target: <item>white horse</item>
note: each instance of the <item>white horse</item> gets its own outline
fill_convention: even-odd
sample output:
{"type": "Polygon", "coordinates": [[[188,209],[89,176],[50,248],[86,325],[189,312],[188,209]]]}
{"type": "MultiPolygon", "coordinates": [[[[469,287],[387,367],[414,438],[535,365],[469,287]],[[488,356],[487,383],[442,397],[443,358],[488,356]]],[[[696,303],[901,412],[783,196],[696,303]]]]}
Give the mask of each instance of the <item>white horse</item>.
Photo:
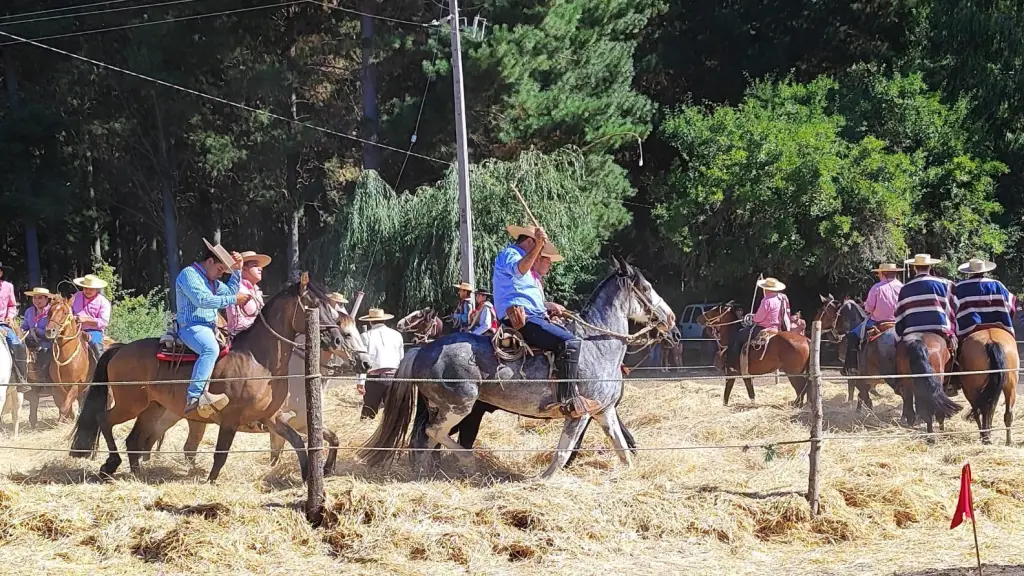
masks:
{"type": "Polygon", "coordinates": [[[3,413],[10,411],[13,423],[13,437],[18,439],[20,428],[20,410],[24,400],[24,393],[17,390],[17,386],[10,385],[13,366],[13,360],[8,346],[4,343],[0,343],[0,422],[2,422],[3,413]]]}

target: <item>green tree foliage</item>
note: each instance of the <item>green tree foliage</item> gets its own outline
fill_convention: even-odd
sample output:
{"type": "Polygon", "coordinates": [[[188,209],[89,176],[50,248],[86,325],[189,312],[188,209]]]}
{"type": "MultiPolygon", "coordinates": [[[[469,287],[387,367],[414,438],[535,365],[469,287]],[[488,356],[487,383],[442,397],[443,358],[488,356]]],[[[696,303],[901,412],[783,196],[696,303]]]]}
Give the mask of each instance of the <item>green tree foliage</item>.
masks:
{"type": "MultiPolygon", "coordinates": [[[[586,157],[574,149],[564,149],[548,154],[528,150],[513,162],[490,160],[471,167],[470,184],[473,200],[473,218],[477,285],[489,287],[493,262],[499,250],[510,242],[506,227],[511,224],[528,224],[527,218],[510,188],[516,186],[567,261],[556,265],[545,285],[548,296],[574,304],[582,297],[577,290],[604,271],[597,256],[602,245],[610,235],[628,223],[628,216],[620,201],[631,192],[620,170],[604,156],[586,157]]],[[[459,222],[456,198],[457,185],[454,170],[434,186],[420,188],[413,194],[397,194],[372,171],[362,174],[344,231],[344,258],[336,264],[337,280],[350,292],[360,288],[363,275],[369,270],[368,302],[404,312],[432,304],[442,310],[454,303],[453,284],[459,283],[459,222]]]]}
{"type": "Polygon", "coordinates": [[[108,287],[103,291],[112,304],[111,318],[105,334],[117,342],[124,343],[146,338],[159,337],[166,331],[170,321],[170,315],[165,304],[165,290],[153,290],[146,294],[134,294],[133,291],[124,289],[114,268],[108,264],[99,263],[96,268],[96,275],[107,281],[108,287]]]}
{"type": "Polygon", "coordinates": [[[1007,234],[991,221],[999,206],[993,201],[994,179],[1005,167],[993,161],[972,156],[961,104],[950,109],[925,89],[919,77],[872,77],[848,90],[824,76],[804,85],[790,81],[757,83],[738,106],[709,109],[684,105],[666,118],[662,137],[679,151],[671,171],[656,184],[661,230],[676,245],[683,275],[702,289],[747,279],[761,271],[785,278],[796,276],[855,281],[881,261],[899,261],[909,252],[928,250],[955,263],[974,255],[1001,251],[1007,234]]]}

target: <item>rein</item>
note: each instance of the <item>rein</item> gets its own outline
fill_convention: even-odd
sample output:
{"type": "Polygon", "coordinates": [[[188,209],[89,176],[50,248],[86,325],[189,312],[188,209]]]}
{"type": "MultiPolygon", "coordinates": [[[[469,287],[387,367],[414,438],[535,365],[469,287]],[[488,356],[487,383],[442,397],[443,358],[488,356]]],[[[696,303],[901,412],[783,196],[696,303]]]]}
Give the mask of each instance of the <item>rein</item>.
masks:
{"type": "Polygon", "coordinates": [[[72,362],[80,352],[82,347],[81,337],[83,330],[81,322],[76,324],[75,334],[71,336],[65,336],[64,333],[67,328],[73,321],[74,317],[69,307],[63,321],[60,326],[60,331],[53,339],[65,342],[73,340],[77,340],[77,346],[66,361],[61,362],[59,358],[60,356],[60,344],[55,343],[51,348],[54,362],[60,367],[66,366],[72,362]]]}
{"type": "MultiPolygon", "coordinates": [[[[662,320],[657,317],[657,311],[653,304],[647,299],[633,283],[629,282],[632,294],[643,306],[648,317],[647,325],[633,334],[624,334],[596,326],[584,320],[577,314],[567,311],[561,314],[587,329],[601,334],[621,339],[628,343],[635,342],[641,337],[656,329],[662,320]]],[[[655,338],[647,337],[641,350],[664,338],[660,336],[655,338]]]]}

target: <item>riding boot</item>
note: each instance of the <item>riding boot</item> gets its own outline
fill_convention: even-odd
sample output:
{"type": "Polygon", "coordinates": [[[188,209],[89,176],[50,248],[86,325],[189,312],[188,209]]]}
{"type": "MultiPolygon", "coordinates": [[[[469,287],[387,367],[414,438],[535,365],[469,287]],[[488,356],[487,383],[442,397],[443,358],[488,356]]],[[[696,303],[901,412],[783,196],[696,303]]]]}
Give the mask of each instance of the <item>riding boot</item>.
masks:
{"type": "Polygon", "coordinates": [[[104,351],[102,344],[98,344],[90,341],[89,346],[89,351],[92,358],[95,363],[98,363],[99,359],[102,355],[104,351]]]}
{"type": "Polygon", "coordinates": [[[17,391],[23,393],[28,392],[31,388],[28,384],[27,350],[24,344],[19,343],[10,347],[12,357],[14,366],[14,372],[12,375],[15,381],[23,385],[17,387],[17,391]]]}
{"type": "Polygon", "coordinates": [[[556,399],[563,415],[574,418],[578,418],[598,407],[594,401],[585,398],[580,395],[578,383],[579,375],[579,361],[582,341],[574,339],[566,342],[562,351],[556,359],[556,363],[559,374],[559,381],[556,388],[556,399]]]}

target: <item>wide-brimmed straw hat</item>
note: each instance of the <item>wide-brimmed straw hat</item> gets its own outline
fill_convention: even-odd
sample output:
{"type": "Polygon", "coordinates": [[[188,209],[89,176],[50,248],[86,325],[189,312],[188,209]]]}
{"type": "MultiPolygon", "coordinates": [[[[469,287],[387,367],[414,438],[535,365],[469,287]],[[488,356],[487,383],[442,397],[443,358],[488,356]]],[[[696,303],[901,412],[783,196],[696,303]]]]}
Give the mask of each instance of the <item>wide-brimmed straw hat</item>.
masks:
{"type": "Polygon", "coordinates": [[[976,258],[972,258],[967,263],[961,264],[958,268],[958,272],[965,274],[975,274],[987,272],[994,270],[997,266],[994,262],[976,258]]]}
{"type": "Polygon", "coordinates": [[[541,256],[549,259],[554,263],[561,262],[566,259],[561,255],[557,249],[551,242],[547,242],[543,247],[541,252],[541,256]]]}
{"type": "Polygon", "coordinates": [[[479,289],[475,291],[475,294],[479,295],[483,295],[489,297],[493,297],[493,293],[486,290],[479,289]]]}
{"type": "Polygon", "coordinates": [[[224,265],[230,269],[233,269],[234,265],[234,261],[230,253],[224,248],[220,244],[214,245],[204,238],[203,241],[209,251],[224,265]]]}
{"type": "Polygon", "coordinates": [[[262,268],[267,266],[272,262],[272,258],[268,255],[257,253],[253,251],[245,251],[240,254],[243,260],[243,263],[253,261],[257,262],[258,266],[262,268]]]}
{"type": "Polygon", "coordinates": [[[513,239],[517,239],[521,236],[526,236],[531,238],[535,238],[537,228],[534,226],[524,226],[510,225],[506,227],[508,232],[513,239]]]}
{"type": "Polygon", "coordinates": [[[375,308],[370,308],[367,315],[360,317],[358,321],[369,322],[375,322],[388,320],[394,318],[394,315],[385,313],[383,309],[375,308]]]}
{"type": "Polygon", "coordinates": [[[941,259],[932,258],[930,254],[917,254],[911,259],[905,260],[905,264],[916,266],[930,266],[941,263],[941,259]]]}
{"type": "Polygon", "coordinates": [[[883,263],[877,268],[873,269],[874,272],[889,273],[902,272],[903,268],[893,263],[883,263]]]}
{"type": "Polygon", "coordinates": [[[466,282],[459,283],[452,286],[458,290],[462,290],[470,292],[474,292],[475,291],[474,287],[470,284],[466,282]]]}
{"type": "Polygon", "coordinates": [[[757,281],[757,286],[767,291],[781,291],[785,290],[786,286],[785,284],[772,277],[768,277],[757,281]]]}
{"type": "Polygon", "coordinates": [[[327,295],[328,299],[334,303],[345,304],[349,303],[349,300],[345,298],[345,296],[337,292],[332,292],[327,295]]]}
{"type": "Polygon", "coordinates": [[[25,295],[30,297],[41,296],[52,297],[55,295],[48,290],[48,289],[40,287],[34,287],[32,290],[23,292],[25,295]]]}
{"type": "Polygon", "coordinates": [[[83,277],[73,279],[73,283],[77,286],[81,288],[98,289],[102,289],[108,286],[107,282],[95,275],[91,274],[88,274],[83,277]]]}

